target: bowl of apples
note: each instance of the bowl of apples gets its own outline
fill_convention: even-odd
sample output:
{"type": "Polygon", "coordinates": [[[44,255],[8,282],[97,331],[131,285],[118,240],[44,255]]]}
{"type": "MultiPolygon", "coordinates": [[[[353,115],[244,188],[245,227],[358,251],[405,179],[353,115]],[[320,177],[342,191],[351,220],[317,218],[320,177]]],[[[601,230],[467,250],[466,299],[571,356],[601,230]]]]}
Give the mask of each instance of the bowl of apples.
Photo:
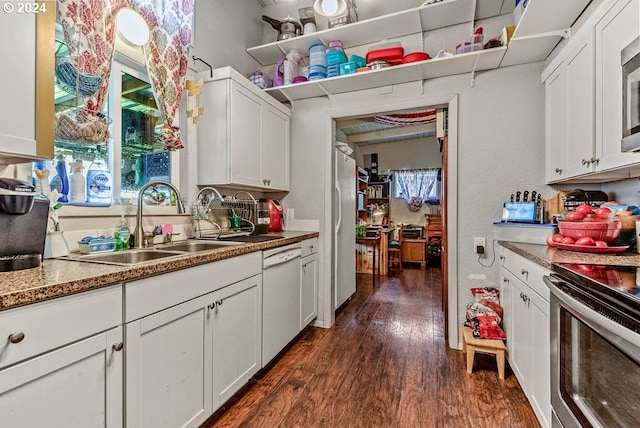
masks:
{"type": "Polygon", "coordinates": [[[622,229],[622,223],[615,219],[615,214],[609,208],[603,207],[594,210],[590,205],[584,204],[577,207],[575,211],[565,213],[564,220],[558,220],[559,233],[551,236],[547,239],[547,243],[552,246],[575,251],[596,252],[620,252],[626,250],[629,246],[621,246],[611,247],[609,244],[618,238],[622,229]]]}

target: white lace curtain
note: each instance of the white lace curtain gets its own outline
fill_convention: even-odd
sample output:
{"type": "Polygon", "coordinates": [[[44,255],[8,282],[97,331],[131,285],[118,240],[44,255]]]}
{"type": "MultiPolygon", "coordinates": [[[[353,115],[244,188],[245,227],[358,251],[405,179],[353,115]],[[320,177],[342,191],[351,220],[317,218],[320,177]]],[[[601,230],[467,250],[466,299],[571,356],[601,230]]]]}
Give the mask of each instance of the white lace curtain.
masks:
{"type": "Polygon", "coordinates": [[[441,169],[434,169],[404,170],[395,171],[394,175],[397,183],[397,187],[399,194],[404,200],[411,211],[417,212],[425,203],[432,204],[439,204],[439,187],[438,182],[441,175],[441,169]]]}

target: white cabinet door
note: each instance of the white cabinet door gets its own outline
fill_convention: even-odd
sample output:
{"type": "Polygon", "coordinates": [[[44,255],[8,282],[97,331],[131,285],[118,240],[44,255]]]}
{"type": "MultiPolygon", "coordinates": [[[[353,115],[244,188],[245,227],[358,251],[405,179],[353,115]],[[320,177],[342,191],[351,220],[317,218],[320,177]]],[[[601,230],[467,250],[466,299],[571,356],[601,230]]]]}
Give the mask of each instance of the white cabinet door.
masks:
{"type": "Polygon", "coordinates": [[[122,327],[116,328],[33,358],[0,371],[0,425],[13,428],[30,427],[101,427],[114,428],[123,426],[122,408],[123,380],[123,349],[117,345],[122,343],[122,327]]]}
{"type": "Polygon", "coordinates": [[[512,303],[513,287],[510,283],[510,280],[507,273],[504,268],[501,268],[500,273],[500,303],[503,309],[502,327],[507,339],[505,343],[509,354],[510,354],[513,325],[513,321],[514,313],[512,303]]]}
{"type": "Polygon", "coordinates": [[[542,426],[547,427],[551,427],[551,398],[550,387],[551,383],[550,368],[551,361],[550,352],[550,311],[549,302],[541,298],[535,293],[531,292],[526,294],[530,299],[529,306],[531,321],[531,338],[533,351],[531,361],[531,369],[529,387],[529,399],[535,411],[542,426]]]}
{"type": "Polygon", "coordinates": [[[130,428],[161,427],[197,427],[207,419],[212,412],[211,381],[211,336],[207,321],[207,295],[178,305],[138,320],[126,324],[125,330],[127,350],[126,355],[126,425],[130,428]]]}
{"type": "Polygon", "coordinates": [[[3,64],[0,68],[0,92],[3,98],[0,108],[0,159],[9,163],[49,158],[53,157],[54,95],[54,63],[55,2],[40,3],[48,10],[42,13],[18,13],[17,8],[34,4],[3,2],[14,5],[14,13],[0,13],[0,39],[6,41],[0,47],[0,55],[3,59],[3,64]]]}
{"type": "Polygon", "coordinates": [[[595,105],[594,94],[594,54],[593,31],[588,31],[568,55],[565,61],[566,75],[566,121],[565,170],[563,174],[564,178],[585,174],[594,171],[596,166],[594,135],[594,111],[595,105]]]}
{"type": "Polygon", "coordinates": [[[317,297],[318,275],[318,266],[317,253],[314,253],[301,259],[301,288],[300,317],[300,330],[304,329],[317,315],[317,297]]]}
{"type": "Polygon", "coordinates": [[[261,368],[262,332],[262,275],[257,275],[226,287],[216,292],[207,305],[212,326],[213,338],[211,342],[213,361],[213,412],[225,402],[246,383],[261,368]]]}
{"type": "Polygon", "coordinates": [[[566,70],[563,63],[545,80],[545,177],[547,182],[553,182],[567,176],[566,165],[566,149],[567,145],[566,136],[566,70]]]}
{"type": "Polygon", "coordinates": [[[596,157],[600,159],[597,168],[603,170],[639,163],[640,159],[638,154],[621,152],[622,124],[622,76],[620,51],[638,36],[638,29],[640,25],[640,0],[619,0],[596,26],[596,64],[598,64],[595,77],[597,106],[596,113],[596,157]]]}
{"type": "Polygon", "coordinates": [[[512,288],[511,299],[511,305],[513,313],[513,325],[511,338],[508,338],[510,344],[509,349],[509,357],[511,368],[518,379],[524,391],[528,396],[530,377],[530,370],[532,347],[530,335],[530,325],[531,321],[530,312],[525,297],[527,289],[526,285],[512,275],[509,275],[509,283],[512,288]]]}
{"type": "Polygon", "coordinates": [[[262,166],[264,185],[271,190],[289,190],[290,158],[290,118],[277,110],[268,104],[263,104],[263,111],[262,154],[263,155],[262,166]]]}
{"type": "Polygon", "coordinates": [[[290,116],[285,108],[230,67],[214,70],[214,77],[204,83],[201,100],[204,114],[198,125],[198,185],[228,185],[258,188],[268,190],[289,190],[290,156],[290,116]]]}
{"type": "Polygon", "coordinates": [[[259,187],[263,186],[262,177],[262,149],[261,145],[262,133],[262,102],[236,82],[230,79],[231,85],[230,113],[229,117],[230,123],[229,143],[230,147],[231,183],[259,187]]]}

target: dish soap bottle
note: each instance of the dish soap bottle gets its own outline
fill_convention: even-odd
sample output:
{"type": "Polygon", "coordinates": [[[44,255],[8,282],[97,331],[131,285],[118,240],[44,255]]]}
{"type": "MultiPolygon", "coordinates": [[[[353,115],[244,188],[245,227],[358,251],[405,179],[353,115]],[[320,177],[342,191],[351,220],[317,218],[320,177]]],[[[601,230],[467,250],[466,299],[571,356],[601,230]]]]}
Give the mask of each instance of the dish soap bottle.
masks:
{"type": "Polygon", "coordinates": [[[63,154],[59,154],[56,158],[56,165],[55,167],[57,174],[51,181],[50,186],[51,190],[57,189],[60,195],[58,199],[59,202],[68,202],[69,184],[66,167],[63,154]]]}
{"type": "Polygon", "coordinates": [[[84,168],[82,162],[78,160],[70,164],[72,172],[69,178],[69,202],[81,203],[85,203],[86,193],[86,184],[85,177],[83,174],[83,170],[84,168]]]}
{"type": "Polygon", "coordinates": [[[87,196],[86,200],[88,203],[104,205],[110,205],[111,201],[111,173],[108,166],[99,150],[94,160],[87,171],[87,177],[86,192],[87,196]]]}
{"type": "Polygon", "coordinates": [[[116,239],[116,251],[129,249],[130,234],[130,230],[126,221],[123,213],[121,217],[115,232],[114,236],[116,239]]]}

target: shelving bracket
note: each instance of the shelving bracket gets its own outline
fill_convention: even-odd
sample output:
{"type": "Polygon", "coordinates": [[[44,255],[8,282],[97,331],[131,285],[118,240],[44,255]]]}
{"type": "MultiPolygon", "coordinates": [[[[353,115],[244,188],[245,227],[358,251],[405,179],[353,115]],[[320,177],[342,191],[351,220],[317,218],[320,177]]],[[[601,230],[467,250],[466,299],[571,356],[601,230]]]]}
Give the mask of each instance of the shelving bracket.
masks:
{"type": "Polygon", "coordinates": [[[328,98],[330,103],[332,103],[332,95],[330,91],[326,90],[326,89],[322,84],[318,83],[317,83],[318,87],[325,93],[328,98]]]}
{"type": "Polygon", "coordinates": [[[281,92],[282,94],[287,100],[289,102],[291,106],[291,110],[293,113],[294,108],[294,104],[293,100],[286,92],[286,91],[281,89],[281,92]]]}
{"type": "Polygon", "coordinates": [[[473,67],[471,71],[471,86],[472,88],[475,87],[475,76],[476,70],[480,55],[478,53],[475,58],[473,67]]]}
{"type": "Polygon", "coordinates": [[[571,28],[566,28],[568,29],[563,29],[551,31],[543,33],[534,34],[525,36],[518,36],[513,39],[521,40],[534,39],[548,37],[555,37],[557,36],[568,39],[571,37],[571,28]]]}

